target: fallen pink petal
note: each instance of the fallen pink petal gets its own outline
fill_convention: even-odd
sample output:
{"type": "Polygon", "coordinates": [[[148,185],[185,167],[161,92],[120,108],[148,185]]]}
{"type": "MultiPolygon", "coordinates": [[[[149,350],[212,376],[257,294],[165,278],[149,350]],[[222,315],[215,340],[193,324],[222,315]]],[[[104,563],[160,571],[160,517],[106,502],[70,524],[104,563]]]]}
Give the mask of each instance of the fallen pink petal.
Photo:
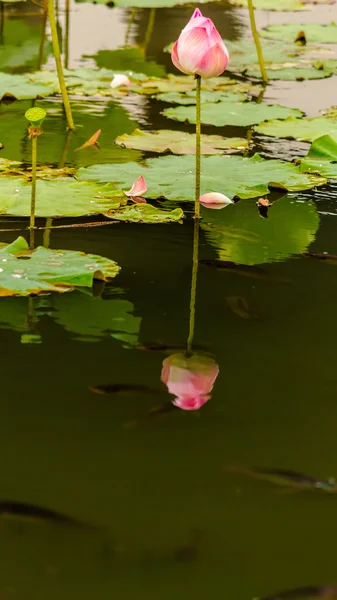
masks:
{"type": "Polygon", "coordinates": [[[197,8],[172,48],[171,56],[173,64],[181,71],[186,74],[199,75],[205,78],[220,76],[227,67],[229,60],[229,56],[228,51],[219,33],[213,23],[211,19],[203,17],[201,11],[197,8]]]}
{"type": "Polygon", "coordinates": [[[146,203],[147,203],[146,199],[138,196],[131,196],[130,198],[132,201],[133,202],[137,204],[146,203]]]}
{"type": "Polygon", "coordinates": [[[146,181],[142,175],[136,179],[130,190],[124,192],[126,196],[132,198],[141,196],[146,193],[147,189],[146,181]]]}
{"type": "Polygon", "coordinates": [[[177,353],[170,356],[163,361],[161,379],[167,387],[169,393],[176,396],[172,402],[176,406],[184,410],[197,410],[211,398],[210,393],[212,391],[214,384],[219,372],[219,368],[213,357],[200,353],[193,353],[190,357],[183,353],[177,353]]]}
{"type": "Polygon", "coordinates": [[[200,204],[207,208],[216,209],[220,209],[225,207],[229,205],[229,204],[233,204],[233,201],[223,194],[216,192],[211,192],[200,197],[200,204]]]}

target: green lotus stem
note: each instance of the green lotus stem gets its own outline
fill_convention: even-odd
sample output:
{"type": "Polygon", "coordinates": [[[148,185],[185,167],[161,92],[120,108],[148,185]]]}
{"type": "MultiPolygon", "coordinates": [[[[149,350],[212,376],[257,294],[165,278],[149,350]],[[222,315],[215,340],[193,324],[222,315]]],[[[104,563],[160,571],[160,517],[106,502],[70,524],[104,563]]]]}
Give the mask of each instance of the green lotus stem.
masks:
{"type": "Polygon", "coordinates": [[[195,219],[198,220],[200,219],[200,174],[201,170],[200,151],[201,122],[201,78],[199,75],[195,75],[196,81],[196,157],[195,190],[195,219]]]}
{"type": "Polygon", "coordinates": [[[4,3],[2,2],[0,2],[0,44],[3,45],[4,43],[4,3]]]}
{"type": "Polygon", "coordinates": [[[37,153],[37,136],[32,136],[32,177],[31,196],[30,219],[30,249],[34,248],[34,236],[35,218],[36,196],[36,175],[37,153]]]}
{"type": "Polygon", "coordinates": [[[134,22],[138,9],[136,7],[132,9],[126,32],[125,37],[125,43],[126,47],[128,45],[129,37],[131,30],[131,28],[134,22]]]}
{"type": "Polygon", "coordinates": [[[48,3],[44,2],[44,9],[42,21],[42,30],[39,49],[37,68],[38,71],[41,70],[43,60],[46,35],[46,26],[48,15],[48,9],[47,4],[48,3]]]}
{"type": "Polygon", "coordinates": [[[70,21],[70,0],[66,0],[65,9],[65,32],[64,53],[64,66],[67,70],[68,69],[69,63],[69,43],[70,21]]]}
{"type": "Polygon", "coordinates": [[[56,19],[55,18],[54,0],[48,0],[48,11],[51,30],[54,55],[56,63],[57,70],[59,82],[62,94],[63,102],[66,114],[69,129],[74,130],[75,128],[70,104],[68,94],[66,87],[61,59],[59,43],[57,31],[56,19]]]}
{"type": "Polygon", "coordinates": [[[254,10],[253,4],[253,0],[248,0],[248,4],[250,20],[251,28],[255,44],[258,57],[259,65],[260,65],[261,77],[264,83],[268,83],[268,78],[266,70],[265,65],[263,54],[258,32],[256,26],[254,10]]]}
{"type": "Polygon", "coordinates": [[[191,355],[195,328],[195,318],[196,296],[197,283],[198,265],[199,234],[199,220],[195,218],[194,223],[193,248],[193,259],[191,289],[190,304],[189,315],[190,313],[189,322],[189,333],[187,343],[187,353],[191,355]]]}
{"type": "Polygon", "coordinates": [[[150,11],[150,14],[144,41],[143,48],[143,52],[144,56],[145,56],[147,48],[150,42],[154,26],[155,20],[156,9],[152,8],[150,11]]]}
{"type": "Polygon", "coordinates": [[[46,222],[45,226],[46,228],[43,234],[43,245],[45,248],[49,248],[50,244],[51,226],[52,228],[53,219],[52,217],[48,217],[47,219],[46,217],[46,222]]]}

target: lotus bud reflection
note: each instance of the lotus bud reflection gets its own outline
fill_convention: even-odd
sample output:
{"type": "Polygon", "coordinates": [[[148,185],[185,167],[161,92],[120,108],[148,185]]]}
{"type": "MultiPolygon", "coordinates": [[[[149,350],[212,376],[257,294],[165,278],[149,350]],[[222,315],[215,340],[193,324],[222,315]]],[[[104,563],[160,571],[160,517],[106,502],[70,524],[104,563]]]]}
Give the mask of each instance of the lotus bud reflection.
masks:
{"type": "Polygon", "coordinates": [[[183,30],[172,48],[171,58],[174,65],[182,72],[189,75],[198,75],[205,78],[217,77],[223,73],[227,66],[229,61],[229,56],[228,51],[219,33],[213,23],[211,19],[203,17],[201,11],[197,8],[194,12],[190,20],[183,30]]]}
{"type": "Polygon", "coordinates": [[[111,82],[110,87],[114,89],[114,88],[123,87],[128,87],[132,85],[132,83],[129,78],[125,75],[121,74],[115,74],[112,81],[111,82]]]}
{"type": "Polygon", "coordinates": [[[176,396],[172,402],[175,406],[184,410],[199,410],[211,397],[210,392],[212,391],[214,384],[219,372],[219,368],[216,362],[211,356],[200,353],[194,353],[189,356],[185,353],[176,353],[165,359],[162,366],[161,379],[167,387],[169,393],[176,396]]]}
{"type": "Polygon", "coordinates": [[[200,197],[200,204],[207,208],[216,209],[220,209],[233,203],[233,201],[223,194],[215,192],[205,194],[200,197]]]}
{"type": "Polygon", "coordinates": [[[140,196],[146,193],[147,189],[146,181],[142,175],[135,180],[130,190],[124,192],[126,196],[136,203],[146,203],[146,200],[140,196]]]}

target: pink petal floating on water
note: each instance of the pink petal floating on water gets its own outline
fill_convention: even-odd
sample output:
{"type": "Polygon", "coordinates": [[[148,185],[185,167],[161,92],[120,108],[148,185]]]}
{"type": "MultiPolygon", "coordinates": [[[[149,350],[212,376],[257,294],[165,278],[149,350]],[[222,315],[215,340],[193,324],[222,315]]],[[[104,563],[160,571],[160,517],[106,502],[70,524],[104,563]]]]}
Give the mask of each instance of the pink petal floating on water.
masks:
{"type": "Polygon", "coordinates": [[[200,204],[207,208],[216,209],[220,209],[225,207],[233,203],[228,197],[223,194],[215,192],[211,192],[200,197],[200,204]]]}
{"type": "Polygon", "coordinates": [[[135,181],[132,186],[132,188],[128,191],[124,192],[126,196],[132,198],[141,196],[146,193],[147,189],[147,186],[145,180],[143,176],[139,176],[135,181]]]}

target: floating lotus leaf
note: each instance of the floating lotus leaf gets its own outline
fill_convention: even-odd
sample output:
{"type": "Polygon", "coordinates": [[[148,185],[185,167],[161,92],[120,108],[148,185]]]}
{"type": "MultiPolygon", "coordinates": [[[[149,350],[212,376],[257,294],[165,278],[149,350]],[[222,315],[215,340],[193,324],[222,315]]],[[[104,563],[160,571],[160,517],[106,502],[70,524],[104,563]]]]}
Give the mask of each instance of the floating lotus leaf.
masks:
{"type": "Polygon", "coordinates": [[[328,135],[324,135],[315,139],[312,144],[308,153],[308,157],[313,158],[320,158],[332,160],[337,161],[337,132],[334,136],[328,135]]]}
{"type": "MultiPolygon", "coordinates": [[[[201,123],[221,127],[230,125],[233,126],[245,127],[260,123],[265,120],[277,119],[285,119],[290,116],[297,117],[302,115],[302,112],[296,109],[292,109],[278,105],[259,104],[246,102],[242,103],[238,102],[234,103],[230,102],[221,102],[214,104],[207,104],[201,108],[201,123]]],[[[183,122],[196,123],[196,114],[195,107],[191,106],[177,106],[179,107],[164,109],[163,114],[168,118],[183,122]]]]}
{"type": "MultiPolygon", "coordinates": [[[[235,195],[241,198],[253,198],[267,194],[270,187],[280,188],[292,191],[307,189],[326,183],[326,179],[312,175],[302,175],[298,167],[290,163],[286,163],[276,160],[264,160],[256,154],[253,158],[244,158],[237,156],[217,156],[203,157],[201,161],[201,194],[214,191],[223,193],[232,199],[235,195]]],[[[170,156],[148,159],[143,166],[136,163],[130,163],[123,165],[97,165],[79,170],[77,175],[79,179],[105,182],[112,181],[126,189],[130,188],[134,180],[141,175],[145,177],[148,189],[146,197],[153,198],[164,197],[171,200],[194,200],[195,157],[191,155],[184,156],[170,156]]]]}
{"type": "Polygon", "coordinates": [[[57,251],[40,247],[30,252],[25,238],[19,237],[15,242],[0,248],[0,296],[24,296],[54,291],[61,292],[69,291],[77,287],[91,287],[94,279],[107,281],[118,275],[119,267],[114,261],[95,255],[74,251],[57,251]]]}
{"type": "MultiPolygon", "coordinates": [[[[336,69],[337,65],[337,61],[333,59],[333,55],[332,51],[315,45],[309,44],[305,46],[299,46],[293,43],[263,39],[261,41],[266,68],[271,79],[287,80],[310,79],[322,78],[330,76],[336,69]]],[[[248,39],[234,42],[225,40],[230,56],[229,71],[245,73],[245,75],[255,77],[260,77],[260,73],[258,59],[254,41],[248,39]]]]}
{"type": "Polygon", "coordinates": [[[184,215],[182,209],[178,208],[171,211],[165,211],[153,206],[150,204],[134,204],[132,205],[128,205],[117,210],[111,210],[105,215],[110,218],[123,221],[140,223],[140,222],[149,224],[175,222],[180,221],[184,215]]]}
{"type": "MultiPolygon", "coordinates": [[[[187,93],[192,92],[191,98],[195,94],[196,84],[193,76],[175,75],[170,74],[165,78],[157,78],[153,77],[145,78],[142,81],[134,82],[131,91],[144,95],[152,95],[168,93],[187,93]]],[[[226,76],[219,77],[201,80],[201,88],[202,92],[221,92],[235,94],[246,94],[254,91],[259,92],[261,88],[249,82],[239,82],[226,76]]]]}
{"type": "MultiPolygon", "coordinates": [[[[306,7],[299,1],[295,0],[277,0],[277,2],[274,0],[253,0],[253,5],[255,9],[261,10],[284,11],[295,11],[302,10],[306,7]]],[[[229,4],[240,7],[248,8],[248,0],[228,0],[229,4]]]]}
{"type": "Polygon", "coordinates": [[[328,160],[323,158],[319,159],[315,158],[311,158],[308,156],[300,160],[300,168],[301,172],[308,173],[312,173],[319,174],[325,177],[329,180],[337,180],[337,162],[328,160]]]}
{"type": "Polygon", "coordinates": [[[39,332],[39,320],[41,316],[44,322],[48,321],[55,322],[70,334],[71,338],[80,340],[82,342],[95,342],[110,337],[132,344],[137,344],[141,318],[133,315],[134,308],[132,302],[119,298],[100,298],[88,293],[81,293],[81,291],[75,291],[71,294],[50,294],[33,298],[1,298],[1,313],[0,328],[13,330],[25,335],[31,332],[30,323],[33,315],[35,323],[34,330],[39,332]]]}
{"type": "MultiPolygon", "coordinates": [[[[119,145],[128,148],[160,153],[169,152],[176,154],[195,154],[196,138],[195,134],[188,133],[174,130],[160,130],[152,132],[136,129],[131,135],[125,134],[116,138],[115,142],[119,145]]],[[[201,154],[216,154],[240,152],[248,146],[247,140],[242,138],[224,138],[220,136],[206,135],[201,134],[201,154]]]]}
{"type": "Polygon", "coordinates": [[[306,37],[306,41],[310,43],[314,42],[329,43],[333,44],[337,43],[337,26],[334,22],[327,25],[323,25],[315,23],[300,24],[294,23],[289,23],[287,24],[280,24],[270,25],[260,31],[261,37],[272,39],[280,40],[292,43],[295,42],[298,33],[303,31],[306,37]]]}
{"type": "MultiPolygon", "coordinates": [[[[311,4],[334,4],[335,0],[277,0],[277,2],[274,0],[254,0],[253,5],[256,9],[260,10],[283,11],[297,11],[306,9],[306,5],[311,4]]],[[[244,7],[248,7],[248,3],[247,0],[228,0],[229,3],[235,6],[244,7]]]]}
{"type": "Polygon", "coordinates": [[[4,99],[5,97],[12,98],[19,100],[48,96],[56,93],[57,89],[56,85],[47,85],[39,83],[32,83],[26,75],[19,75],[3,73],[0,73],[0,100],[4,99]]]}
{"type": "Polygon", "coordinates": [[[321,136],[326,134],[335,135],[337,134],[337,119],[332,119],[325,117],[308,118],[296,119],[291,117],[284,120],[272,120],[266,123],[262,123],[254,128],[256,132],[269,136],[300,140],[301,141],[312,141],[321,136]]]}
{"type": "Polygon", "coordinates": [[[305,252],[310,243],[314,241],[316,232],[319,226],[319,219],[314,202],[298,202],[288,195],[273,204],[269,209],[268,219],[261,219],[255,203],[243,201],[230,206],[224,210],[218,211],[203,209],[204,218],[200,225],[206,233],[206,238],[216,249],[220,260],[229,261],[249,265],[259,264],[284,260],[294,254],[300,254],[305,252]]]}
{"type": "MultiPolygon", "coordinates": [[[[78,181],[72,178],[48,180],[38,180],[37,185],[36,217],[71,217],[98,214],[106,212],[111,208],[119,208],[120,200],[124,195],[122,191],[118,190],[109,184],[103,186],[88,182],[78,181]]],[[[25,179],[17,177],[2,177],[0,181],[0,214],[15,216],[29,216],[30,212],[31,192],[31,186],[25,179]]]]}
{"type": "MultiPolygon", "coordinates": [[[[221,101],[226,102],[235,102],[247,100],[247,94],[227,92],[205,91],[201,91],[201,101],[202,105],[209,103],[216,103],[221,101]]],[[[196,105],[196,91],[187,92],[187,93],[171,92],[165,93],[157,95],[157,100],[172,104],[191,105],[196,105]]]]}

